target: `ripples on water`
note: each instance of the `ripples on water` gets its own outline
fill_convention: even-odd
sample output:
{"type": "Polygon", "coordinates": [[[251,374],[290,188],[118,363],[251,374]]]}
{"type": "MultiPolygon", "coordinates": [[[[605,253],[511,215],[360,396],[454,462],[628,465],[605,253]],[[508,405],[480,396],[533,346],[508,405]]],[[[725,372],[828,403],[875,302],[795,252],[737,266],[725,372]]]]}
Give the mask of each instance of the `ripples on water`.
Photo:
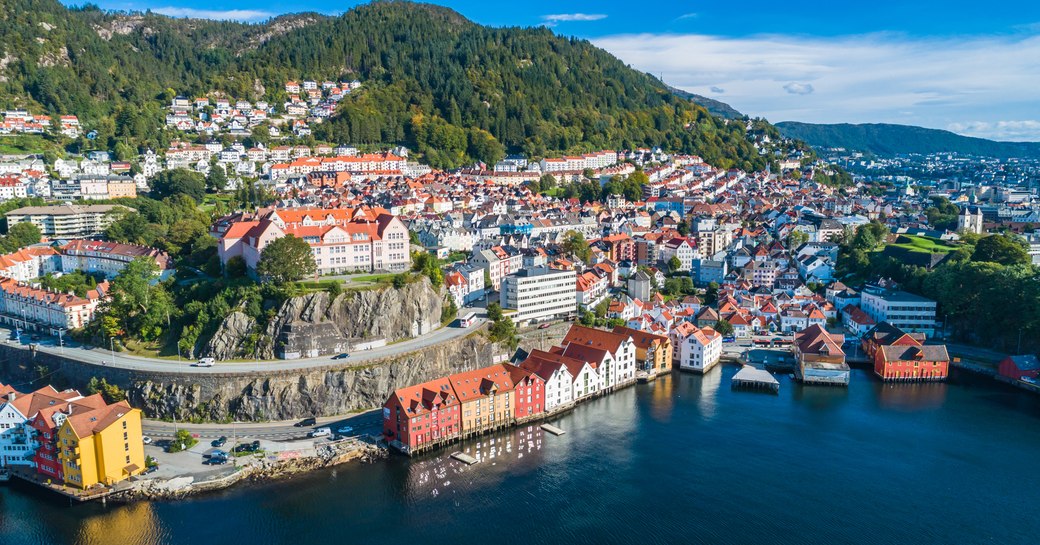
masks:
{"type": "Polygon", "coordinates": [[[850,388],[801,387],[782,375],[779,396],[731,391],[728,381],[736,369],[725,367],[703,376],[676,375],[592,401],[553,421],[568,432],[558,438],[532,425],[474,440],[410,460],[399,457],[369,465],[347,465],[284,482],[244,487],[187,501],[68,508],[62,500],[19,486],[0,488],[0,545],[54,544],[117,545],[203,543],[397,543],[417,539],[434,543],[486,541],[495,545],[553,543],[665,543],[1034,544],[1040,528],[1034,509],[1040,502],[1040,480],[1033,469],[1040,454],[1039,399],[987,382],[957,375],[948,384],[886,385],[857,370],[850,388]],[[480,461],[471,467],[449,457],[457,449],[480,461]]]}

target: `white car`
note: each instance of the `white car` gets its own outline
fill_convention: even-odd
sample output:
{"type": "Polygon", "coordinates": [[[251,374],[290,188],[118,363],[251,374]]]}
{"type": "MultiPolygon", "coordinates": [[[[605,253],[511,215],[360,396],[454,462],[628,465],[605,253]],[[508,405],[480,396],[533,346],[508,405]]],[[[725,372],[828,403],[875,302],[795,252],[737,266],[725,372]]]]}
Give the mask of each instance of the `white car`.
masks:
{"type": "Polygon", "coordinates": [[[215,363],[215,359],[211,357],[204,357],[199,360],[193,365],[197,367],[213,367],[215,363]]]}
{"type": "Polygon", "coordinates": [[[309,433],[310,437],[315,438],[331,436],[332,432],[330,428],[326,427],[321,427],[323,428],[318,428],[309,433]]]}
{"type": "Polygon", "coordinates": [[[353,432],[353,428],[350,426],[345,426],[341,427],[336,430],[338,434],[344,435],[353,432]]]}
{"type": "Polygon", "coordinates": [[[148,445],[152,443],[152,439],[148,436],[143,436],[142,438],[143,444],[148,445]]]}

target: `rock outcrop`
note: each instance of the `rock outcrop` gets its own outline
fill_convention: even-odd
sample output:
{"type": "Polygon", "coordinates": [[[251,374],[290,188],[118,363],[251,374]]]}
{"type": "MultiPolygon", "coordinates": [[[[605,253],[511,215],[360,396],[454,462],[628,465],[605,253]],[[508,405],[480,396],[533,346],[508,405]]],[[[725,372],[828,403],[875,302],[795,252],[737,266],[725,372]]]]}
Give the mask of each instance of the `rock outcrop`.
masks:
{"type": "Polygon", "coordinates": [[[257,326],[256,321],[251,317],[240,311],[234,311],[225,318],[216,332],[203,349],[202,353],[218,360],[229,360],[240,354],[244,343],[248,336],[254,332],[257,326]]]}
{"type": "Polygon", "coordinates": [[[201,355],[223,360],[236,357],[269,359],[274,358],[292,359],[333,354],[350,350],[357,343],[380,339],[392,342],[425,334],[439,327],[443,296],[424,278],[398,289],[388,288],[343,293],[334,297],[323,291],[287,299],[263,332],[257,331],[256,323],[240,311],[229,314],[212,338],[201,350],[201,355]],[[254,333],[261,333],[256,342],[246,343],[247,338],[254,333]]]}
{"type": "Polygon", "coordinates": [[[285,372],[251,372],[235,374],[177,375],[154,375],[147,377],[138,377],[129,384],[128,395],[132,406],[142,408],[147,417],[187,421],[227,421],[232,419],[249,421],[284,420],[314,416],[330,416],[379,407],[395,389],[454,373],[488,365],[499,351],[480,334],[474,334],[403,355],[355,366],[346,363],[308,370],[285,372]]]}

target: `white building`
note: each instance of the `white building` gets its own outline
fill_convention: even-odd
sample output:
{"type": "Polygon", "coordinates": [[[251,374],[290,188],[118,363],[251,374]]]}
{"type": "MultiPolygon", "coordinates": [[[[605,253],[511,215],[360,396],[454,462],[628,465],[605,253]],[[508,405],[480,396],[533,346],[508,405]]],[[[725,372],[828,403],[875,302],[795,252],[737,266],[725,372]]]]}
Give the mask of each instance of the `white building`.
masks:
{"type": "Polygon", "coordinates": [[[545,382],[545,398],[544,407],[546,412],[550,412],[558,407],[570,405],[574,399],[575,378],[568,368],[573,367],[579,370],[589,367],[586,363],[559,355],[539,350],[532,350],[525,361],[520,364],[521,368],[539,375],[545,382]]]}
{"type": "Polygon", "coordinates": [[[886,289],[877,286],[867,285],[861,294],[861,309],[877,323],[888,322],[894,326],[908,333],[923,333],[930,337],[934,336],[935,326],[936,302],[926,298],[903,291],[886,289]]]}
{"type": "Polygon", "coordinates": [[[679,369],[684,370],[705,373],[719,362],[722,350],[722,336],[712,328],[701,328],[695,330],[683,340],[679,346],[679,369]]]}
{"type": "Polygon", "coordinates": [[[23,222],[30,222],[39,227],[44,236],[55,238],[74,238],[95,236],[102,233],[114,220],[112,212],[116,210],[126,208],[116,205],[91,205],[87,206],[66,204],[53,206],[35,206],[20,208],[7,213],[8,226],[23,222]]]}
{"type": "Polygon", "coordinates": [[[630,335],[575,325],[570,328],[562,343],[565,356],[593,363],[601,378],[601,388],[608,389],[625,385],[635,380],[636,364],[636,350],[634,341],[630,335]]]}
{"type": "Polygon", "coordinates": [[[577,311],[575,290],[576,276],[574,270],[554,270],[543,266],[523,269],[505,277],[501,280],[500,301],[502,308],[516,311],[510,316],[515,323],[519,324],[563,318],[574,315],[577,311]]]}

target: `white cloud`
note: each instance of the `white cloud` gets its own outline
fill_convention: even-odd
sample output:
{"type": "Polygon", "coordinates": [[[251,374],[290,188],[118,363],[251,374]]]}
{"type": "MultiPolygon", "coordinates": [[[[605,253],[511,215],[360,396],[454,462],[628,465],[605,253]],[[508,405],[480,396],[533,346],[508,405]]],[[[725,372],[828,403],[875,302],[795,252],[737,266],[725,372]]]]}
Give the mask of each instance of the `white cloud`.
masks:
{"type": "Polygon", "coordinates": [[[814,88],[810,83],[789,82],[782,87],[790,94],[801,95],[806,95],[814,93],[814,88]]]}
{"type": "Polygon", "coordinates": [[[275,15],[270,12],[259,10],[243,10],[239,9],[225,10],[212,10],[178,7],[161,7],[152,9],[153,13],[174,17],[178,17],[219,20],[256,21],[267,19],[275,15]]]}
{"type": "Polygon", "coordinates": [[[1040,133],[1040,120],[1016,120],[1014,121],[999,121],[993,122],[975,121],[959,123],[952,123],[945,128],[950,131],[969,136],[1010,141],[1035,141],[1040,133]]]}
{"type": "Polygon", "coordinates": [[[989,37],[915,38],[895,34],[819,37],[764,35],[736,38],[691,34],[603,36],[594,42],[640,70],[662,75],[669,84],[695,93],[708,94],[713,87],[726,89],[726,101],[739,110],[774,121],[791,120],[825,123],[848,122],[889,122],[945,128],[964,123],[963,131],[974,130],[989,137],[1040,140],[1040,127],[1007,125],[1011,119],[1040,119],[1040,102],[1034,97],[1040,85],[1040,36],[1021,34],[989,37]],[[791,89],[811,90],[811,94],[792,94],[791,89]],[[967,126],[972,121],[990,125],[967,126]]]}
{"type": "Polygon", "coordinates": [[[722,94],[725,93],[725,89],[722,88],[717,86],[712,86],[710,87],[709,88],[710,92],[718,94],[722,94]]]}
{"type": "Polygon", "coordinates": [[[675,19],[676,21],[692,19],[699,17],[699,14],[694,12],[690,12],[692,13],[686,13],[679,16],[675,19]]]}
{"type": "Polygon", "coordinates": [[[557,14],[543,15],[542,20],[554,23],[563,22],[576,22],[597,21],[607,18],[607,14],[568,13],[570,14],[557,14]]]}

